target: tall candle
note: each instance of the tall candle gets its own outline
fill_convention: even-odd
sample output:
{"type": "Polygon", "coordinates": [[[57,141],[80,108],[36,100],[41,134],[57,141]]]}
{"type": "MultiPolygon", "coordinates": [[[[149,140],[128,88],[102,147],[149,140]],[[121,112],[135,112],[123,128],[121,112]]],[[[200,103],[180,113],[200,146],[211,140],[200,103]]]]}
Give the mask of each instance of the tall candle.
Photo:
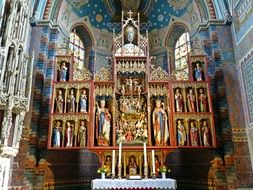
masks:
{"type": "Polygon", "coordinates": [[[112,174],[115,174],[115,150],[112,150],[112,174]]]}
{"type": "Polygon", "coordinates": [[[155,154],[153,149],[152,151],[152,172],[154,175],[155,171],[155,154]]]}
{"type": "Polygon", "coordinates": [[[143,145],[144,151],[144,166],[147,165],[147,156],[146,147],[146,143],[145,141],[143,145]]]}
{"type": "Polygon", "coordinates": [[[122,143],[120,141],[119,148],[119,156],[118,165],[121,165],[121,161],[122,147],[122,143]]]}

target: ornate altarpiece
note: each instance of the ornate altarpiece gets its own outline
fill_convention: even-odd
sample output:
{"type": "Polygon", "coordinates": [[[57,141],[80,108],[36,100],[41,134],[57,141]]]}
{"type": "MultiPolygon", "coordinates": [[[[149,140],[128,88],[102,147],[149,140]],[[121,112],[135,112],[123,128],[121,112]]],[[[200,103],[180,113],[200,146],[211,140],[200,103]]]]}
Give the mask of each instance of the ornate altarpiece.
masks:
{"type": "MultiPolygon", "coordinates": [[[[209,81],[207,74],[208,63],[204,55],[188,55],[188,80],[176,80],[177,70],[171,74],[159,67],[155,68],[151,63],[152,58],[149,54],[149,47],[148,32],[144,36],[140,32],[139,14],[135,21],[130,12],[122,17],[121,32],[113,35],[112,64],[112,69],[101,68],[94,76],[84,67],[79,67],[80,63],[74,60],[73,55],[57,56],[55,67],[55,81],[53,86],[54,90],[52,98],[48,142],[48,148],[60,150],[85,148],[97,153],[102,164],[111,169],[112,150],[116,150],[116,161],[118,157],[118,146],[121,141],[123,145],[122,175],[135,174],[143,174],[143,142],[147,143],[147,155],[149,168],[151,168],[151,150],[155,149],[156,168],[164,164],[166,155],[177,148],[210,148],[216,146],[216,141],[209,81]]],[[[112,174],[109,169],[108,175],[112,174]]]]}

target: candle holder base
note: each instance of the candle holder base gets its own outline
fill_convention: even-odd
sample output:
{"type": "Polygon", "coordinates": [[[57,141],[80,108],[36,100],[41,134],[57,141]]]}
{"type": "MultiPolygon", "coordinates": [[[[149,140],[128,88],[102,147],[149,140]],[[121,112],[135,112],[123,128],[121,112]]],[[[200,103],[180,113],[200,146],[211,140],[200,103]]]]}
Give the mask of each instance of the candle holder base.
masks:
{"type": "Polygon", "coordinates": [[[115,174],[112,174],[111,177],[111,179],[116,179],[116,178],[115,174]]]}
{"type": "Polygon", "coordinates": [[[148,165],[145,165],[144,168],[144,179],[148,179],[148,165]]]}
{"type": "Polygon", "coordinates": [[[121,179],[121,165],[118,165],[118,179],[121,179]]]}

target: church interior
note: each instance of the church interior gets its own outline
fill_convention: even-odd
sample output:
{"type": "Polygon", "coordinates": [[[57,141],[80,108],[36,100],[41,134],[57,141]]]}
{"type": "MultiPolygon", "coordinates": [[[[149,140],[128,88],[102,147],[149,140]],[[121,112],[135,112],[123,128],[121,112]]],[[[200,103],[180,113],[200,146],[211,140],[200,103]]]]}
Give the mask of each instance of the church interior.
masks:
{"type": "Polygon", "coordinates": [[[101,173],[105,173],[105,179],[127,179],[133,176],[155,180],[162,178],[163,169],[166,177],[176,180],[178,190],[233,190],[253,189],[253,0],[1,0],[0,5],[0,190],[64,190],[75,189],[79,190],[92,189],[91,184],[92,180],[101,178],[101,173]]]}

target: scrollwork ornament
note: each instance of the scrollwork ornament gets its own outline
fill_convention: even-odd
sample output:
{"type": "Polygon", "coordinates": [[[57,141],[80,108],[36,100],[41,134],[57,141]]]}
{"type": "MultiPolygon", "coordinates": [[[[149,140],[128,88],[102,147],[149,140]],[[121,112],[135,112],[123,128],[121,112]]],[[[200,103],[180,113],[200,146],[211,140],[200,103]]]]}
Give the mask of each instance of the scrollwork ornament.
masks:
{"type": "Polygon", "coordinates": [[[112,76],[110,68],[106,68],[102,67],[95,75],[95,80],[98,81],[107,81],[112,80],[112,76]]]}
{"type": "Polygon", "coordinates": [[[158,68],[151,71],[151,78],[152,80],[161,81],[169,80],[169,76],[167,72],[165,71],[160,67],[158,67],[158,68]]]}
{"type": "Polygon", "coordinates": [[[73,79],[74,81],[89,80],[91,79],[91,75],[93,75],[89,72],[91,71],[89,71],[84,67],[81,69],[77,67],[77,64],[74,65],[73,79]]]}

